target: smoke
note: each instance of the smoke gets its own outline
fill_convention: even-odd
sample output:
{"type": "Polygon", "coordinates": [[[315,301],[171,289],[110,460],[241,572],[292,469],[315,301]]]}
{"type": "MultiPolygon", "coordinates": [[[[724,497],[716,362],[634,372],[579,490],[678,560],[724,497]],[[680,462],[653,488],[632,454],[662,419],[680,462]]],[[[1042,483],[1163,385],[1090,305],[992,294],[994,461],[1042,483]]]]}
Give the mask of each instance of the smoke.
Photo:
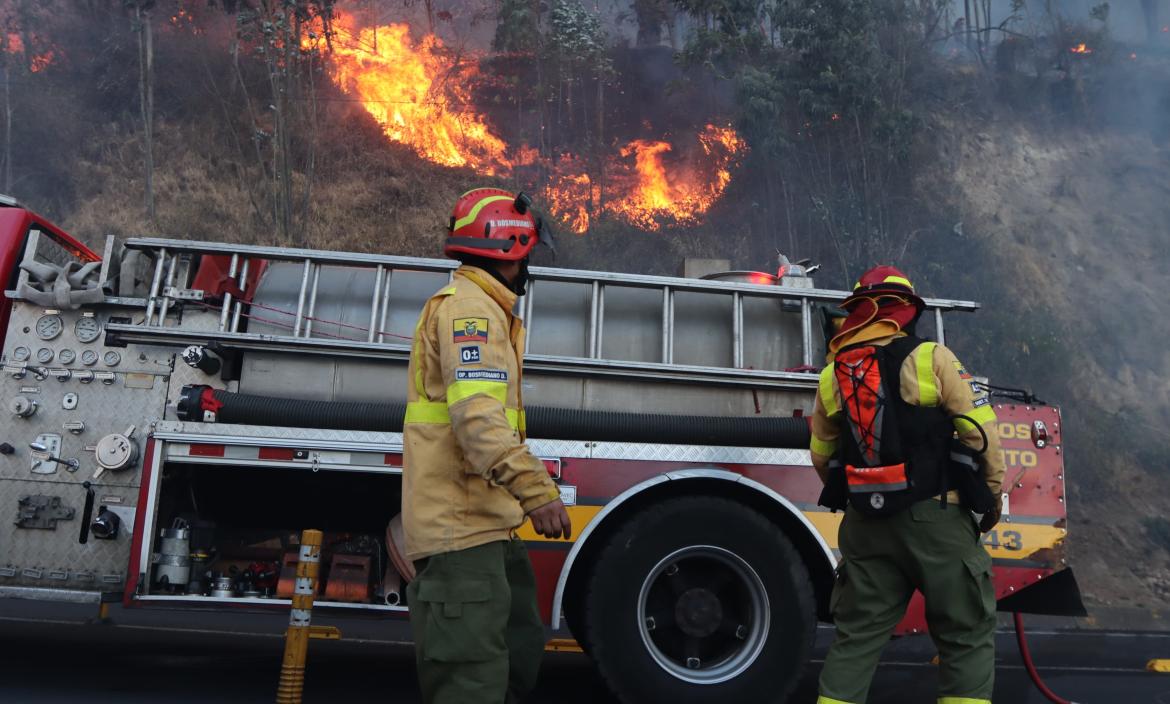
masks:
{"type": "MultiPolygon", "coordinates": [[[[1017,11],[1018,0],[991,0],[990,7],[991,27],[999,27],[1007,23],[1019,30],[1031,33],[1051,33],[1061,23],[1088,23],[1092,18],[1093,10],[1105,4],[1109,5],[1106,22],[1112,36],[1118,41],[1130,44],[1145,43],[1151,35],[1145,9],[1147,5],[1153,9],[1154,33],[1160,33],[1161,26],[1170,22],[1170,3],[1166,0],[1116,0],[1107,3],[1102,0],[1025,0],[1017,11]]],[[[965,16],[965,7],[983,6],[983,0],[952,0],[949,10],[955,19],[965,16]]]]}

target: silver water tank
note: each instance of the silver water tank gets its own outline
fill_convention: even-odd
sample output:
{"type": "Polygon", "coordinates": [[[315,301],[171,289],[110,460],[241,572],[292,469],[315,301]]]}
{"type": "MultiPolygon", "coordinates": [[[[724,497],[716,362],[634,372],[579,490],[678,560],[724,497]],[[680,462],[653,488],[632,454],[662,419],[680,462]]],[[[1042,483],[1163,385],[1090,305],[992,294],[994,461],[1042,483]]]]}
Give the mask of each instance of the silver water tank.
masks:
{"type": "MultiPolygon", "coordinates": [[[[788,415],[795,409],[811,410],[811,394],[644,380],[589,378],[526,372],[523,390],[525,405],[634,412],[736,416],[760,413],[788,415]]],[[[248,352],[244,361],[239,391],[254,394],[322,400],[373,401],[404,400],[407,382],[405,364],[313,355],[295,355],[248,352]]],[[[601,353],[603,359],[651,363],[662,363],[662,294],[658,290],[606,284],[601,353]]],[[[591,284],[535,279],[528,354],[588,357],[591,284]]],[[[675,293],[673,364],[728,367],[733,363],[732,298],[724,293],[679,292],[675,293]]],[[[367,340],[375,278],[373,270],[337,266],[321,268],[311,332],[313,338],[367,340]]],[[[744,367],[760,370],[785,370],[801,365],[801,315],[778,298],[747,295],[743,297],[744,367]]],[[[447,273],[392,270],[386,323],[377,330],[387,344],[409,344],[421,307],[430,296],[448,283],[447,273]]],[[[255,311],[248,332],[290,335],[304,266],[296,263],[273,263],[257,285],[254,301],[266,307],[255,311]]],[[[790,286],[802,282],[755,272],[734,272],[703,277],[790,286]]]]}

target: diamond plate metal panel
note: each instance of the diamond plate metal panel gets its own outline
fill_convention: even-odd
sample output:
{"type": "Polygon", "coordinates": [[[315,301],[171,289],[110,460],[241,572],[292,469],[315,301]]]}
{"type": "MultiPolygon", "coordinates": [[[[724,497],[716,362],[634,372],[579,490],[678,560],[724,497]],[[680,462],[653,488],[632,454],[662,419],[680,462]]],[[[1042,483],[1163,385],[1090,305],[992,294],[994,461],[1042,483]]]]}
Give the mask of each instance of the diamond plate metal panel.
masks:
{"type": "MultiPolygon", "coordinates": [[[[4,405],[3,440],[15,447],[12,455],[0,455],[0,586],[23,586],[50,589],[113,591],[122,589],[129,554],[132,526],[123,523],[115,540],[100,540],[91,536],[86,544],[78,543],[86,492],[81,482],[93,481],[95,494],[94,516],[106,498],[112,506],[133,507],[137,501],[141,464],[122,472],[104,472],[96,482],[92,480],[97,466],[91,447],[107,434],[124,432],[133,424],[141,458],[151,422],[163,414],[172,358],[166,351],[133,345],[126,348],[107,348],[103,336],[83,344],[73,330],[83,311],[60,311],[64,330],[52,340],[40,340],[35,333],[35,323],[46,309],[16,300],[3,355],[4,363],[14,362],[14,351],[22,346],[31,352],[30,364],[53,370],[69,370],[69,379],[60,373],[40,379],[30,370],[21,380],[7,372],[0,375],[0,397],[4,405]],[[76,512],[73,520],[60,522],[55,530],[20,529],[14,524],[19,498],[37,494],[58,497],[76,512]],[[81,466],[73,474],[58,464],[52,474],[31,474],[31,455],[28,443],[44,432],[62,436],[61,458],[77,458],[81,466]],[[29,418],[19,418],[7,413],[7,403],[18,394],[37,401],[37,411],[29,418]],[[82,384],[80,375],[95,372],[114,372],[114,383],[107,385],[98,380],[82,384]],[[52,361],[38,365],[36,355],[42,347],[52,351],[52,361]],[[96,352],[99,361],[91,365],[83,364],[83,352],[96,352]],[[65,394],[76,394],[76,407],[67,410],[63,402],[65,394]],[[117,365],[108,364],[101,358],[108,351],[118,352],[117,365]],[[65,424],[82,422],[85,428],[79,433],[69,432],[65,424]]],[[[132,311],[114,306],[87,307],[103,325],[110,315],[133,315],[132,311]]]]}
{"type": "Polygon", "coordinates": [[[718,463],[811,466],[811,458],[808,450],[739,447],[597,442],[593,444],[591,457],[595,459],[636,460],[689,463],[718,463]]]}
{"type": "Polygon", "coordinates": [[[530,439],[526,442],[533,454],[539,457],[554,458],[591,458],[592,443],[585,441],[578,441],[535,439],[530,439]]]}
{"type": "MultiPolygon", "coordinates": [[[[91,535],[85,545],[78,542],[86,491],[80,486],[62,482],[0,479],[0,586],[18,586],[113,591],[122,589],[130,552],[132,527],[123,522],[115,539],[101,540],[91,535]],[[60,497],[64,505],[75,510],[74,519],[66,521],[59,521],[55,530],[23,529],[14,524],[19,497],[37,494],[60,497]]],[[[126,487],[97,486],[94,508],[95,517],[100,505],[110,500],[109,506],[132,507],[137,499],[137,489],[126,487]]]]}
{"type": "MultiPolygon", "coordinates": [[[[14,302],[10,334],[5,341],[4,362],[12,361],[15,348],[23,347],[31,351],[35,361],[38,349],[47,348],[53,351],[53,361],[44,366],[51,370],[66,370],[72,375],[63,381],[51,375],[38,380],[30,370],[21,380],[10,373],[0,374],[0,397],[6,407],[11,398],[21,395],[37,401],[37,411],[29,418],[19,418],[7,413],[4,441],[14,446],[15,453],[0,456],[0,480],[24,479],[30,476],[31,459],[28,444],[42,433],[56,433],[62,436],[61,457],[79,459],[79,470],[71,474],[58,464],[55,473],[36,476],[49,482],[76,484],[92,479],[97,466],[91,447],[108,434],[125,432],[128,426],[135,425],[134,439],[143,450],[150,422],[163,415],[173,356],[161,350],[134,345],[124,348],[107,348],[102,336],[90,343],[81,343],[74,334],[74,326],[83,311],[60,311],[65,330],[49,342],[41,340],[34,334],[36,321],[46,310],[23,302],[14,302]],[[108,385],[96,380],[83,384],[78,375],[90,372],[114,372],[114,382],[108,385]],[[116,351],[121,359],[112,367],[100,358],[108,351],[116,351]],[[95,351],[100,359],[95,365],[82,364],[84,351],[95,351]],[[67,410],[62,403],[66,394],[76,394],[76,407],[67,410]],[[65,424],[83,422],[84,430],[78,434],[67,431],[65,424]],[[73,361],[64,365],[61,356],[65,349],[72,353],[73,361]]],[[[141,469],[137,467],[121,472],[104,472],[99,480],[103,485],[137,487],[141,469]]],[[[112,307],[98,307],[96,311],[98,320],[103,323],[112,315],[122,315],[126,312],[112,307]]]]}
{"type": "Polygon", "coordinates": [[[323,443],[333,444],[372,445],[390,451],[402,447],[402,434],[371,431],[308,429],[288,427],[185,422],[181,421],[161,421],[155,426],[153,434],[161,439],[211,443],[218,441],[228,444],[254,444],[260,440],[275,441],[287,446],[312,446],[323,443]]]}
{"type": "MultiPolygon", "coordinates": [[[[596,442],[533,439],[528,441],[531,451],[538,456],[628,460],[669,461],[684,463],[718,463],[811,466],[809,451],[795,449],[596,442]]],[[[311,447],[322,444],[346,444],[355,447],[374,446],[391,450],[402,447],[401,433],[336,430],[310,430],[295,428],[165,421],[157,424],[154,433],[156,437],[175,441],[232,444],[278,444],[311,447]]]]}

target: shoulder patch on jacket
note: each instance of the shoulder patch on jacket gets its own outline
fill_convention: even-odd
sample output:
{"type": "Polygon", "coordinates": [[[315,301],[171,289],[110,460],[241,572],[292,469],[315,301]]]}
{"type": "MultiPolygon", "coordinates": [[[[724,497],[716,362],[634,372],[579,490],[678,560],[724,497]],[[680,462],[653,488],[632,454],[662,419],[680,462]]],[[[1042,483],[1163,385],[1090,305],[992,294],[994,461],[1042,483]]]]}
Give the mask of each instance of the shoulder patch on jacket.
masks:
{"type": "Polygon", "coordinates": [[[491,381],[506,382],[508,379],[508,374],[506,370],[492,369],[477,369],[473,370],[461,369],[456,369],[456,379],[459,381],[491,381]]]}
{"type": "Polygon", "coordinates": [[[956,360],[953,363],[954,367],[962,379],[967,380],[971,379],[972,375],[968,372],[960,361],[956,360]]]}
{"type": "Polygon", "coordinates": [[[467,318],[457,318],[453,320],[453,339],[455,343],[488,342],[489,322],[487,317],[469,317],[467,318]]]}
{"type": "Polygon", "coordinates": [[[468,345],[460,348],[460,364],[477,364],[481,363],[481,356],[480,347],[477,345],[468,345]]]}

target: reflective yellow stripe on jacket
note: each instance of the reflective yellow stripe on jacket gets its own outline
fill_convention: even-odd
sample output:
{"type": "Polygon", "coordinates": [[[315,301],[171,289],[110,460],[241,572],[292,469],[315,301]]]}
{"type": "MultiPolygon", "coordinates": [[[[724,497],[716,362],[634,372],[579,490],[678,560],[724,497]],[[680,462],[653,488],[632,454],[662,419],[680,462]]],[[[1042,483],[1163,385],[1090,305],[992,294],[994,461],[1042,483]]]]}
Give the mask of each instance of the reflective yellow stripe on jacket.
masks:
{"type": "Polygon", "coordinates": [[[810,448],[811,452],[827,457],[832,457],[836,454],[837,448],[837,440],[829,441],[823,440],[812,433],[810,441],[810,448]]]}
{"type": "Polygon", "coordinates": [[[933,359],[936,343],[927,342],[918,346],[913,353],[919,394],[919,407],[935,407],[939,405],[939,393],[935,378],[933,367],[933,359]]]}
{"type": "Polygon", "coordinates": [[[819,393],[822,405],[825,408],[826,416],[831,417],[837,414],[840,410],[837,402],[834,378],[835,364],[831,363],[823,369],[820,375],[819,386],[819,393]]]}
{"type": "Polygon", "coordinates": [[[974,429],[973,424],[966,419],[969,418],[974,421],[978,426],[983,426],[997,421],[997,417],[991,405],[985,405],[962,414],[965,418],[956,416],[953,420],[953,424],[956,430],[961,434],[963,434],[974,429]]]}
{"type": "MultiPolygon", "coordinates": [[[[416,401],[407,404],[405,423],[412,424],[450,425],[451,422],[447,402],[416,401]]],[[[505,413],[509,426],[514,430],[522,432],[526,430],[525,412],[510,408],[505,408],[505,413]]]]}

